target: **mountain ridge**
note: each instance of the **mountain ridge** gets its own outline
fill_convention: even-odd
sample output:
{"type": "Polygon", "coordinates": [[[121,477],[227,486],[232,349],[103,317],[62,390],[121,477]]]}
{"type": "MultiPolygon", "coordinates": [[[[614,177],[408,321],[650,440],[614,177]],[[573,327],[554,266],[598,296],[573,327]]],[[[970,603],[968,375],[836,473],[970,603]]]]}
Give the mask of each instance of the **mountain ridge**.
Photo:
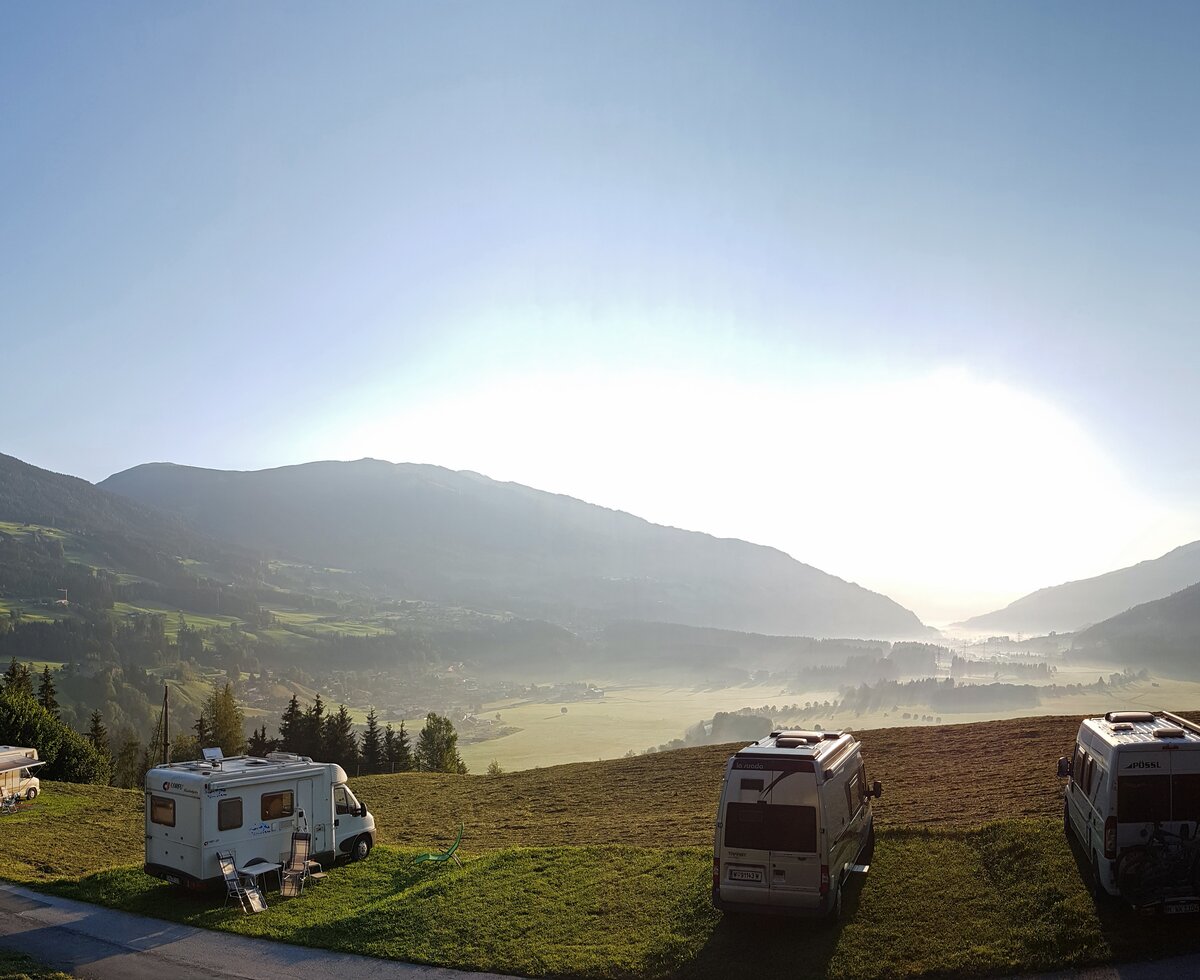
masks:
{"type": "Polygon", "coordinates": [[[776,634],[926,637],[934,634],[914,614],[889,598],[805,564],[776,548],[653,523],[635,515],[565,495],[430,464],[395,463],[367,458],[349,462],[325,460],[254,471],[213,470],[171,463],[146,463],[110,476],[98,486],[176,515],[199,532],[279,555],[365,572],[383,586],[435,601],[458,601],[587,627],[632,618],[776,634]]]}

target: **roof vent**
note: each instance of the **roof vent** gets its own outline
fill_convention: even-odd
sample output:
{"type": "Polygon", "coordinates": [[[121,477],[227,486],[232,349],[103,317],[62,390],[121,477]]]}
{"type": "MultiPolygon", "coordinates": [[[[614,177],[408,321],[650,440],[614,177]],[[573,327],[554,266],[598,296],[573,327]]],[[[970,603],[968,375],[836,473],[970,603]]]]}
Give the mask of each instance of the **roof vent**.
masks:
{"type": "Polygon", "coordinates": [[[1187,736],[1183,729],[1176,727],[1166,727],[1164,728],[1159,728],[1154,731],[1154,737],[1163,739],[1170,738],[1183,738],[1187,736]]]}
{"type": "Polygon", "coordinates": [[[1151,712],[1139,711],[1110,711],[1104,715],[1105,720],[1110,722],[1131,723],[1144,723],[1154,721],[1154,716],[1151,712]]]}
{"type": "Polygon", "coordinates": [[[1126,722],[1114,723],[1110,725],[1111,731],[1115,733],[1121,733],[1133,731],[1133,725],[1126,722]]]}

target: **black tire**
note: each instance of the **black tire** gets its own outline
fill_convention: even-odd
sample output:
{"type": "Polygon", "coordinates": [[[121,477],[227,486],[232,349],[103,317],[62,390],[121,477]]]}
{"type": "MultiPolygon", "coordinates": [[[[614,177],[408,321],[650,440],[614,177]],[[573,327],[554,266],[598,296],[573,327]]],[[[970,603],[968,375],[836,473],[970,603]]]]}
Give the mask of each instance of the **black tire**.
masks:
{"type": "Polygon", "coordinates": [[[372,845],[369,835],[364,834],[356,838],[351,847],[350,852],[350,860],[356,862],[365,860],[371,851],[372,845]]]}
{"type": "Polygon", "coordinates": [[[1121,894],[1137,902],[1146,888],[1146,880],[1153,863],[1152,856],[1146,847],[1138,846],[1126,851],[1120,856],[1116,872],[1118,887],[1121,894]]]}
{"type": "Polygon", "coordinates": [[[1092,860],[1092,885],[1091,892],[1093,898],[1098,905],[1113,902],[1113,896],[1102,886],[1098,858],[1093,851],[1092,860]]]}
{"type": "Polygon", "coordinates": [[[37,797],[39,790],[35,787],[30,787],[26,792],[26,798],[29,802],[33,800],[37,797]]]}

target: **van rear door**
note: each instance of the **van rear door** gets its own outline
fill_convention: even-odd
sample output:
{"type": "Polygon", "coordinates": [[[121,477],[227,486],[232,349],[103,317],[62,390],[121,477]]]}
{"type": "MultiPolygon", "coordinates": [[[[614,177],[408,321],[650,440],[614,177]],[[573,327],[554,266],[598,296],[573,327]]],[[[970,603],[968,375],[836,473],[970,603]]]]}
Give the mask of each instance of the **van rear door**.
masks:
{"type": "Polygon", "coordinates": [[[720,896],[724,901],[804,907],[815,903],[820,887],[819,830],[814,766],[812,761],[772,758],[768,760],[736,759],[727,779],[726,800],[722,831],[720,896]]]}

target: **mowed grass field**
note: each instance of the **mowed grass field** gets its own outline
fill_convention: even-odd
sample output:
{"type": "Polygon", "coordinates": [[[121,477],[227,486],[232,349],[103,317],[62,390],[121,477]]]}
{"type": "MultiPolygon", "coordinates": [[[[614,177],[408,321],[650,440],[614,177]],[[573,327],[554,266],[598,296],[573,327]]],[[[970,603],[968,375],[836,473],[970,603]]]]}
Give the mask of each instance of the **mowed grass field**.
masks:
{"type": "Polygon", "coordinates": [[[713,820],[722,766],[734,744],[486,777],[410,774],[356,779],[352,785],[377,816],[381,843],[366,862],[334,869],[324,882],[289,902],[268,894],[271,909],[260,917],[220,908],[220,897],[189,895],[142,875],[142,801],[139,793],[50,783],[38,801],[0,822],[3,875],[73,897],[196,925],[418,962],[539,977],[709,978],[813,975],[846,978],[977,976],[1065,967],[1200,948],[1200,922],[1193,919],[1145,920],[1092,902],[1078,856],[1061,834],[1061,789],[1053,765],[1071,746],[1078,719],[1052,718],[861,733],[870,775],[884,782],[884,797],[877,803],[878,839],[869,877],[850,892],[840,925],[724,916],[709,904],[713,820]],[[415,854],[447,845],[462,821],[464,868],[412,863],[415,854]]]}

